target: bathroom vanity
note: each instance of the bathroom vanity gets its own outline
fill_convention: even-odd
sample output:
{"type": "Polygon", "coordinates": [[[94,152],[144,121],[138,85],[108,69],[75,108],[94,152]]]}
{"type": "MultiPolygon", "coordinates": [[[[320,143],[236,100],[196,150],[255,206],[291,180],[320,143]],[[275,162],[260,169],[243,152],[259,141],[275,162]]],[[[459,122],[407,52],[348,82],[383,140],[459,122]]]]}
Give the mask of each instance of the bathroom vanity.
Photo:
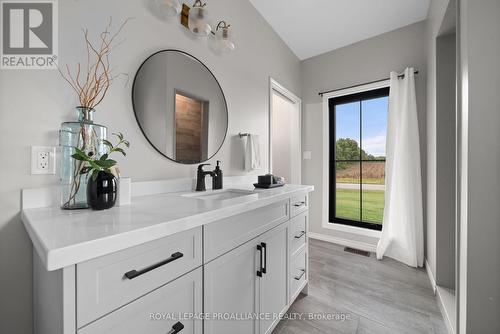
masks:
{"type": "Polygon", "coordinates": [[[221,149],[227,134],[228,116],[226,100],[221,87],[212,72],[195,57],[178,50],[162,50],[151,55],[140,65],[134,80],[132,99],[135,117],[145,137],[158,153],[174,162],[186,164],[202,163],[198,168],[197,192],[192,192],[192,179],[132,183],[132,204],[103,211],[79,210],[61,210],[57,192],[61,188],[24,190],[22,219],[33,244],[34,306],[34,325],[36,334],[122,334],[126,333],[257,334],[271,333],[282,315],[301,291],[307,292],[308,274],[308,195],[314,188],[309,186],[288,185],[278,188],[258,190],[248,186],[255,182],[256,176],[223,179],[238,186],[205,192],[205,175],[213,176],[213,189],[223,188],[222,173],[218,162],[214,172],[203,170],[203,166],[221,149]]]}
{"type": "Polygon", "coordinates": [[[301,291],[307,292],[308,274],[308,193],[314,189],[310,186],[288,185],[280,188],[261,190],[245,187],[203,192],[163,192],[161,182],[134,183],[132,204],[103,211],[63,211],[47,199],[50,190],[24,190],[22,219],[34,246],[33,266],[34,282],[34,323],[37,334],[77,333],[81,334],[102,333],[203,333],[207,334],[238,333],[271,333],[279,320],[279,315],[284,313],[301,291]]]}

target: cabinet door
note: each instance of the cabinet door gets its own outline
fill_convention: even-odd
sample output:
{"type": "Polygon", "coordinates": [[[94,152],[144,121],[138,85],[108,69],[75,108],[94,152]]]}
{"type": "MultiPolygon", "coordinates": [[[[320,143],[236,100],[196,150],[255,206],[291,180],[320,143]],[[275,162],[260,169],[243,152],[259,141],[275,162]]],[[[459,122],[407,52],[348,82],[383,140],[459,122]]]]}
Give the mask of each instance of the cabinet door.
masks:
{"type": "MultiPolygon", "coordinates": [[[[204,312],[210,315],[219,314],[222,316],[238,314],[254,314],[258,312],[258,283],[257,270],[259,270],[260,260],[257,249],[257,241],[250,241],[207,264],[204,267],[204,312]]],[[[204,324],[204,334],[257,334],[258,328],[258,320],[205,319],[204,324]]]]}
{"type": "Polygon", "coordinates": [[[275,324],[280,321],[278,316],[286,311],[288,303],[288,289],[287,285],[288,281],[287,277],[288,269],[287,261],[288,253],[288,249],[287,244],[289,223],[286,223],[266,233],[260,238],[264,251],[265,272],[260,280],[260,313],[264,315],[261,319],[260,324],[260,334],[266,334],[271,332],[275,324]]]}

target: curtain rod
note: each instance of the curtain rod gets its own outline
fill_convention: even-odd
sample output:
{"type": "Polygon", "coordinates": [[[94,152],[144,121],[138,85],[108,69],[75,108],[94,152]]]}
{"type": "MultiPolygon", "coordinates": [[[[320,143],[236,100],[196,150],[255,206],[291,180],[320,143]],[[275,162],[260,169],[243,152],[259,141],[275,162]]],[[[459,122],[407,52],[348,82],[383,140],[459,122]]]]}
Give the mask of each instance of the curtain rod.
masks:
{"type": "MultiPolygon", "coordinates": [[[[370,84],[376,83],[388,80],[391,78],[384,78],[386,79],[381,79],[365,83],[341,88],[327,91],[322,92],[318,93],[321,97],[322,96],[325,94],[334,92],[342,90],[347,89],[353,88],[365,85],[370,84]]],[[[405,74],[402,74],[398,75],[398,78],[401,79],[405,77],[405,74]]],[[[419,72],[420,71],[416,70],[415,69],[414,74],[418,74],[419,72]]]]}

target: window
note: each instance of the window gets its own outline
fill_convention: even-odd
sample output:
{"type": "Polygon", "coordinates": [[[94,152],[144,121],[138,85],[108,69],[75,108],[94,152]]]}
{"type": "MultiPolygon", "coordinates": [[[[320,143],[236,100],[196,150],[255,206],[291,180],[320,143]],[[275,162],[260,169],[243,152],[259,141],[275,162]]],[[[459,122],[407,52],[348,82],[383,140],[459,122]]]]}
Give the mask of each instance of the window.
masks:
{"type": "Polygon", "coordinates": [[[385,189],[385,167],[387,120],[389,87],[329,99],[329,144],[330,149],[329,172],[329,222],[378,230],[382,229],[385,189]]]}

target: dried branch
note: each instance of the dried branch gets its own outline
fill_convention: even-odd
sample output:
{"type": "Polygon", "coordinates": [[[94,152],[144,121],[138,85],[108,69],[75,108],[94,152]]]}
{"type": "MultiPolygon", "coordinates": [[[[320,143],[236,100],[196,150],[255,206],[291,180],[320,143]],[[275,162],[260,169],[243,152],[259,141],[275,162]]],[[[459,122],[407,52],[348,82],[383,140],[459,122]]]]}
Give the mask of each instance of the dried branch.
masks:
{"type": "Polygon", "coordinates": [[[120,34],[124,27],[130,19],[129,17],[123,22],[115,33],[111,35],[112,25],[112,18],[110,17],[109,21],[104,31],[99,34],[99,47],[95,46],[90,40],[89,36],[88,29],[83,29],[83,34],[87,55],[87,62],[84,74],[80,63],[77,64],[75,74],[71,72],[67,64],[65,72],[58,68],[60,74],[63,78],[77,94],[80,106],[88,108],[94,108],[102,102],[108,91],[112,83],[117,76],[113,74],[109,59],[111,52],[116,45],[114,43],[116,37],[120,34]]]}

